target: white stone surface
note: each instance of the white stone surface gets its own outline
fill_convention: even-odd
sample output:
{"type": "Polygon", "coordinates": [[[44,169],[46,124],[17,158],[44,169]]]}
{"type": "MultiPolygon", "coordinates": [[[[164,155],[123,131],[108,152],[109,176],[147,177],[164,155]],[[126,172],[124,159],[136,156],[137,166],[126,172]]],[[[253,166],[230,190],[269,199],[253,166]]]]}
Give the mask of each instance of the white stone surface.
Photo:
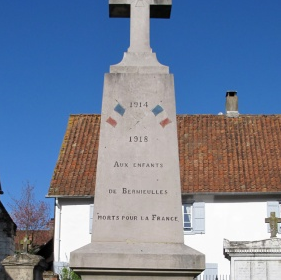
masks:
{"type": "Polygon", "coordinates": [[[163,65],[158,62],[157,58],[155,53],[133,53],[125,52],[122,61],[118,64],[110,66],[110,73],[130,73],[149,74],[147,73],[154,74],[168,74],[169,72],[169,67],[163,65]]]}
{"type": "MultiPolygon", "coordinates": [[[[108,5],[114,5],[115,7],[122,4],[122,9],[126,9],[123,5],[130,5],[129,12],[130,10],[130,46],[127,52],[134,53],[151,53],[152,51],[150,47],[150,5],[158,6],[157,5],[165,6],[165,5],[170,7],[172,4],[172,0],[110,0],[108,5]]],[[[163,17],[163,13],[162,15],[161,11],[158,15],[159,17],[163,17]]],[[[119,13],[119,16],[122,16],[122,13],[119,13]]]]}
{"type": "Polygon", "coordinates": [[[152,50],[150,46],[150,5],[161,5],[163,8],[163,5],[171,6],[171,0],[124,0],[110,0],[108,4],[117,6],[119,5],[123,5],[122,9],[124,9],[124,5],[130,5],[130,46],[127,51],[124,55],[122,61],[118,64],[110,66],[110,73],[159,73],[166,74],[170,71],[168,67],[160,64],[157,59],[155,53],[152,53],[152,50]]]}
{"type": "Polygon", "coordinates": [[[6,272],[10,278],[12,280],[42,280],[42,276],[43,272],[47,267],[47,265],[44,258],[40,256],[23,253],[22,254],[18,254],[11,256],[6,257],[2,262],[6,272]]]}
{"type": "Polygon", "coordinates": [[[226,257],[231,261],[231,279],[236,280],[270,280],[279,279],[281,274],[281,239],[275,238],[263,240],[257,241],[234,241],[224,240],[224,253],[226,257]]]}
{"type": "Polygon", "coordinates": [[[155,270],[159,271],[176,270],[185,270],[188,268],[195,271],[199,269],[202,264],[202,254],[197,251],[187,247],[183,244],[177,243],[171,243],[167,244],[159,243],[150,243],[106,242],[95,242],[85,246],[78,250],[73,254],[71,252],[71,262],[75,263],[76,267],[85,267],[90,268],[94,264],[96,268],[101,269],[109,269],[107,268],[118,270],[155,270]]]}
{"type": "Polygon", "coordinates": [[[174,96],[173,91],[173,79],[171,75],[107,74],[105,79],[99,152],[97,171],[94,223],[92,241],[147,242],[183,242],[181,210],[181,193],[179,177],[179,168],[174,96]],[[115,111],[116,106],[122,106],[125,111],[123,117],[115,111]],[[156,116],[152,111],[157,105],[163,111],[156,116]],[[115,127],[107,122],[110,117],[118,122],[115,127]],[[164,127],[159,123],[167,118],[171,122],[164,127]],[[114,228],[114,236],[110,228],[114,228]]]}
{"type": "Polygon", "coordinates": [[[281,264],[280,257],[278,258],[270,257],[265,259],[260,257],[255,258],[253,257],[247,257],[243,258],[235,258],[231,264],[234,267],[231,271],[231,279],[238,280],[275,280],[280,278],[281,272],[281,264]]]}

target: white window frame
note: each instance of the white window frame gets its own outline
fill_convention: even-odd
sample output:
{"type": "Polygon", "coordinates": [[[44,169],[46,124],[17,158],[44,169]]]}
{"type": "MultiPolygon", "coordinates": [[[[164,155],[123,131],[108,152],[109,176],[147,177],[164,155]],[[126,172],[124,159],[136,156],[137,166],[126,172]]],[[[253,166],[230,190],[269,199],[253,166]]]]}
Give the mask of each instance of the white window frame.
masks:
{"type": "Polygon", "coordinates": [[[187,235],[200,234],[204,234],[205,232],[205,203],[203,202],[196,202],[192,203],[183,203],[182,207],[183,221],[183,226],[184,234],[187,235]],[[190,227],[185,228],[184,225],[189,219],[191,224],[190,227]],[[189,216],[188,218],[186,217],[189,216]]]}
{"type": "Polygon", "coordinates": [[[189,232],[193,231],[192,224],[192,204],[186,203],[182,205],[183,224],[184,233],[185,232],[189,232]]]}

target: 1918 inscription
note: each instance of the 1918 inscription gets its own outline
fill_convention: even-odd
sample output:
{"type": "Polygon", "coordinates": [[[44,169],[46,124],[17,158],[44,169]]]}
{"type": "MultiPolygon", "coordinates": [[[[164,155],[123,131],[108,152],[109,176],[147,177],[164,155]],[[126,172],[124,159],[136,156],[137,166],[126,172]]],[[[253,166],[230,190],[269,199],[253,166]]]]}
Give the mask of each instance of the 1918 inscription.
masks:
{"type": "Polygon", "coordinates": [[[129,138],[129,142],[148,142],[148,136],[130,136],[129,138]]]}

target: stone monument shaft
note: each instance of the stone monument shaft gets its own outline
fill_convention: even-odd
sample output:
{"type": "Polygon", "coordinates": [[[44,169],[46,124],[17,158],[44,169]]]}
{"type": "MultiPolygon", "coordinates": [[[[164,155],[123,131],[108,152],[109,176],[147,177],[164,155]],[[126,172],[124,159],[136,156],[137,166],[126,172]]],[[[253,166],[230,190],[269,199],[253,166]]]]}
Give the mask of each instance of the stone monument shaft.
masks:
{"type": "MultiPolygon", "coordinates": [[[[102,111],[100,140],[97,173],[92,241],[145,242],[174,242],[183,243],[183,236],[178,146],[173,75],[158,73],[157,68],[153,74],[140,73],[110,73],[105,76],[102,111]]],[[[150,51],[149,34],[150,4],[155,1],[138,0],[132,1],[122,0],[117,3],[130,3],[131,29],[131,45],[128,52],[138,52],[145,53],[150,51]]],[[[163,1],[157,1],[158,5],[163,1]]],[[[160,65],[160,69],[164,67],[160,65]]]]}
{"type": "Polygon", "coordinates": [[[171,9],[171,0],[110,0],[110,16],[115,17],[131,17],[131,35],[130,46],[121,63],[110,67],[110,73],[105,74],[102,107],[95,194],[92,240],[90,244],[71,253],[70,265],[81,275],[83,280],[102,280],[106,279],[123,280],[143,280],[148,279],[157,280],[163,277],[167,280],[192,279],[202,271],[204,264],[204,255],[184,245],[183,232],[177,129],[173,75],[169,74],[169,69],[158,62],[155,55],[151,50],[149,42],[149,17],[167,17],[171,9]]]}

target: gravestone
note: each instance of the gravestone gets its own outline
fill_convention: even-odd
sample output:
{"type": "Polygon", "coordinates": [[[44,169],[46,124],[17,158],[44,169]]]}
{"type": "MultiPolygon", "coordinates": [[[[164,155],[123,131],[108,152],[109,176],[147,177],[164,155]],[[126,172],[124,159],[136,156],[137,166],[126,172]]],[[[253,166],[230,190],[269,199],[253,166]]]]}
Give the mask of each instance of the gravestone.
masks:
{"type": "Polygon", "coordinates": [[[14,254],[16,255],[6,257],[2,262],[2,264],[4,268],[9,280],[43,280],[42,275],[44,271],[47,267],[47,265],[44,258],[40,256],[36,255],[32,255],[27,253],[23,253],[19,254],[14,254]]]}
{"type": "Polygon", "coordinates": [[[20,243],[22,246],[22,250],[24,253],[28,253],[28,247],[31,243],[28,237],[29,236],[25,236],[23,239],[23,240],[20,241],[20,243]]]}
{"type": "Polygon", "coordinates": [[[224,256],[231,261],[231,280],[272,280],[279,279],[281,274],[281,239],[277,238],[276,236],[278,232],[278,225],[281,221],[280,218],[275,217],[275,212],[271,212],[270,217],[265,219],[265,223],[269,223],[270,225],[271,238],[269,239],[258,241],[230,241],[226,239],[224,241],[224,256]]]}
{"type": "Polygon", "coordinates": [[[281,272],[281,239],[277,238],[268,239],[259,241],[234,241],[224,240],[224,254],[226,258],[230,260],[231,264],[231,280],[275,280],[280,278],[281,272]]]}
{"type": "Polygon", "coordinates": [[[131,23],[130,47],[119,64],[110,67],[110,73],[105,75],[97,172],[92,238],[91,243],[71,253],[70,258],[70,266],[85,280],[94,279],[98,280],[107,279],[121,280],[128,279],[138,280],[151,279],[156,280],[164,278],[167,280],[192,279],[204,270],[205,262],[204,255],[184,245],[181,202],[181,193],[175,103],[173,74],[169,74],[169,68],[160,64],[149,46],[149,17],[169,18],[172,0],[110,0],[110,17],[130,17],[131,23]]]}

